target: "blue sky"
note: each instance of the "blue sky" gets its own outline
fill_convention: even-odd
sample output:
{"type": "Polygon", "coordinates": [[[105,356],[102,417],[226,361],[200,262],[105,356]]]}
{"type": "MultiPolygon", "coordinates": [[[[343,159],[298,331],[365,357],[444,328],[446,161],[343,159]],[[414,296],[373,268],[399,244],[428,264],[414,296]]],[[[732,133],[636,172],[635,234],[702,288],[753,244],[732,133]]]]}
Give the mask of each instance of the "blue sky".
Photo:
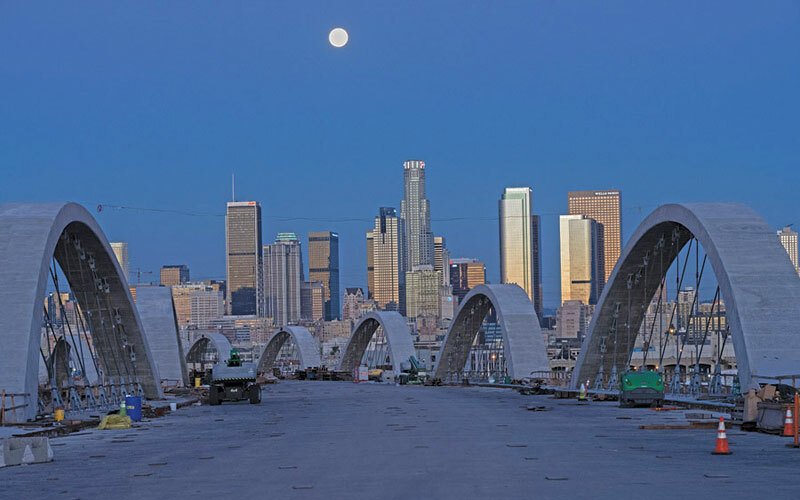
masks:
{"type": "Polygon", "coordinates": [[[97,216],[111,239],[129,241],[132,265],[153,272],[165,263],[188,263],[194,277],[224,277],[224,204],[230,197],[230,173],[237,173],[237,198],[257,199],[263,204],[265,243],[281,231],[335,230],[341,234],[342,286],[365,286],[364,234],[379,206],[398,206],[402,193],[402,161],[413,157],[426,160],[434,231],[445,236],[453,255],[484,258],[490,280],[498,280],[497,201],[504,186],[529,185],[534,189],[534,211],[543,215],[545,305],[554,306],[559,298],[557,215],[565,211],[567,190],[621,188],[624,234],[630,234],[644,215],[661,203],[680,201],[739,201],[751,205],[776,227],[800,220],[800,56],[800,4],[796,2],[562,2],[374,1],[358,2],[175,2],[53,3],[5,2],[0,8],[0,201],[78,201],[93,207],[99,204],[174,210],[198,215],[107,208],[97,216]],[[327,44],[327,32],[337,25],[350,31],[350,43],[341,50],[327,44]]]}

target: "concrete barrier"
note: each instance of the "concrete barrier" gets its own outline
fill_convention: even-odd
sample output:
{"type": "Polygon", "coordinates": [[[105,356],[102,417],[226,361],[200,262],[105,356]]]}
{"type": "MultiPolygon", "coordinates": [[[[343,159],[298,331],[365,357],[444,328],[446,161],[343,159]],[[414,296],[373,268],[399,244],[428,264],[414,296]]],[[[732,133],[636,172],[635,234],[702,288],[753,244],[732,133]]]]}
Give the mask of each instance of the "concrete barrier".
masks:
{"type": "Polygon", "coordinates": [[[37,463],[49,462],[53,460],[53,452],[47,437],[12,437],[5,440],[2,446],[2,454],[0,454],[0,467],[37,463]]]}

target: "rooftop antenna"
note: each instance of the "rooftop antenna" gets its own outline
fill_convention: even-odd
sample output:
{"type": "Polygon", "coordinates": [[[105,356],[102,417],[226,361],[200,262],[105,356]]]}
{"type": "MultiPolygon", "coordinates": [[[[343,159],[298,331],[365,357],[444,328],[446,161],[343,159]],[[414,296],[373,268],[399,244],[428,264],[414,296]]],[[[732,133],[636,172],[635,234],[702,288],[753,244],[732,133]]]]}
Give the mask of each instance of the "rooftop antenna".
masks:
{"type": "Polygon", "coordinates": [[[231,189],[232,191],[232,201],[235,202],[235,173],[232,173],[231,189]]]}

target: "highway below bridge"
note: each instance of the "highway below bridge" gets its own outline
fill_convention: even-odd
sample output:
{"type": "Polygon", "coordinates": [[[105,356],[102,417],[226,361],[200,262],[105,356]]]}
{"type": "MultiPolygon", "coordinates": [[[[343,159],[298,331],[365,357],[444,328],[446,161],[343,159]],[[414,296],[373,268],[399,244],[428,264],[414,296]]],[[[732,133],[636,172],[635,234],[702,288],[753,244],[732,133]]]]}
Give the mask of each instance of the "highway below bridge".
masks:
{"type": "Polygon", "coordinates": [[[50,440],[56,457],[52,463],[0,468],[0,498],[187,498],[388,499],[453,498],[698,498],[800,498],[797,474],[800,463],[800,450],[786,448],[787,438],[728,429],[732,456],[712,456],[716,435],[715,429],[640,429],[644,426],[687,425],[686,411],[655,411],[648,409],[619,409],[614,402],[580,403],[543,396],[523,396],[512,390],[472,387],[431,387],[291,381],[265,387],[262,405],[237,404],[186,407],[159,419],[142,422],[132,429],[111,431],[92,430],[50,440]],[[545,411],[529,411],[529,407],[542,407],[545,411]]]}

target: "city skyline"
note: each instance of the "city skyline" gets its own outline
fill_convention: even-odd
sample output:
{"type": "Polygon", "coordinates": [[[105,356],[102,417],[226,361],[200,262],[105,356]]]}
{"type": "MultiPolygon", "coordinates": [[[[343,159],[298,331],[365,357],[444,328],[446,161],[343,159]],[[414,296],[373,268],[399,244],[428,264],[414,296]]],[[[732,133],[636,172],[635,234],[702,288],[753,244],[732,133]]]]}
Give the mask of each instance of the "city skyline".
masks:
{"type": "MultiPolygon", "coordinates": [[[[354,265],[351,261],[348,267],[361,267],[360,273],[363,277],[364,281],[359,283],[356,279],[357,284],[353,285],[353,281],[349,281],[347,285],[344,281],[340,281],[339,285],[340,291],[339,298],[340,304],[343,299],[345,288],[359,287],[363,289],[366,297],[370,288],[368,278],[368,273],[369,255],[364,255],[364,262],[356,262],[354,265]],[[366,268],[367,272],[364,272],[366,268]]],[[[563,281],[555,283],[558,285],[551,291],[545,295],[544,306],[546,310],[542,316],[549,314],[554,314],[557,308],[563,303],[564,297],[562,286],[563,281]],[[556,295],[555,299],[552,295],[556,295]]],[[[558,225],[556,229],[559,233],[555,241],[552,240],[549,242],[552,246],[554,244],[559,255],[556,256],[557,262],[553,263],[551,261],[548,271],[541,272],[544,275],[554,274],[558,280],[561,275],[561,268],[562,264],[560,260],[560,223],[558,221],[561,216],[556,213],[544,213],[543,215],[548,218],[555,218],[558,225]]],[[[141,284],[156,282],[159,281],[157,277],[159,269],[154,272],[146,271],[139,268],[142,273],[149,277],[149,279],[142,278],[141,284]],[[151,277],[155,274],[156,278],[151,277]]],[[[197,283],[206,280],[224,279],[224,275],[213,275],[201,275],[191,281],[197,283]]],[[[486,277],[486,281],[489,283],[493,282],[500,283],[501,279],[499,276],[492,278],[487,268],[486,277]]],[[[462,260],[464,258],[457,254],[451,252],[444,247],[450,259],[462,260]]],[[[632,207],[632,209],[627,209],[623,206],[619,210],[620,214],[633,210],[638,211],[644,207],[632,207]]],[[[308,234],[317,233],[336,234],[338,240],[338,234],[334,231],[309,231],[308,234]]],[[[536,220],[537,225],[541,224],[542,215],[532,215],[531,218],[536,220]]],[[[135,272],[132,272],[129,281],[131,285],[135,285],[135,272]]],[[[447,237],[443,236],[432,237],[432,241],[437,241],[437,246],[440,238],[442,241],[447,237]]],[[[128,242],[118,242],[111,245],[124,245],[127,253],[128,242]]],[[[622,241],[622,249],[627,243],[626,236],[623,232],[622,241]]],[[[605,191],[617,195],[617,200],[619,200],[619,190],[605,191]]],[[[584,190],[577,193],[588,193],[599,192],[595,190],[584,190]]],[[[399,286],[403,285],[404,272],[399,279],[399,286]]],[[[399,214],[397,214],[398,224],[397,222],[398,233],[402,225],[399,221],[399,214]]],[[[481,256],[476,258],[481,261],[491,260],[491,255],[488,260],[481,256]]],[[[162,265],[161,268],[177,267],[174,265],[162,265]]],[[[367,232],[367,238],[370,239],[373,229],[367,232]]],[[[783,243],[780,229],[776,233],[783,243]]],[[[344,223],[352,223],[355,219],[349,218],[344,223]]],[[[234,202],[244,204],[257,203],[259,202],[234,202]]],[[[572,195],[576,191],[568,191],[566,195],[572,195]]],[[[400,301],[403,302],[404,298],[402,293],[400,293],[400,301]]],[[[602,288],[597,292],[597,298],[602,291],[602,288]]],[[[634,229],[638,222],[637,220],[633,228],[627,228],[630,230],[634,229]]],[[[610,274],[610,271],[604,270],[604,274],[610,274]]],[[[230,307],[227,303],[227,295],[226,298],[226,309],[230,307]]],[[[711,298],[704,295],[703,298],[705,300],[711,298]]],[[[400,246],[402,244],[399,240],[396,245],[400,246]]],[[[485,217],[481,219],[491,219],[491,217],[485,217]]],[[[266,223],[262,222],[262,230],[266,223]]],[[[499,226],[499,217],[497,217],[498,228],[499,226]]],[[[547,240],[543,238],[544,243],[547,244],[547,240]]],[[[386,210],[383,206],[380,210],[386,210]]],[[[387,210],[397,210],[392,208],[387,210]]],[[[274,233],[280,235],[281,232],[274,233]]],[[[439,251],[439,247],[436,247],[437,251],[439,251]]],[[[396,265],[401,265],[399,261],[396,265]]],[[[434,252],[433,257],[437,256],[434,252]]],[[[602,243],[602,237],[599,242],[602,243]]],[[[620,222],[622,218],[620,215],[620,222]]],[[[468,253],[466,255],[473,255],[468,253]]],[[[797,271],[800,273],[800,269],[797,271]]]]}

